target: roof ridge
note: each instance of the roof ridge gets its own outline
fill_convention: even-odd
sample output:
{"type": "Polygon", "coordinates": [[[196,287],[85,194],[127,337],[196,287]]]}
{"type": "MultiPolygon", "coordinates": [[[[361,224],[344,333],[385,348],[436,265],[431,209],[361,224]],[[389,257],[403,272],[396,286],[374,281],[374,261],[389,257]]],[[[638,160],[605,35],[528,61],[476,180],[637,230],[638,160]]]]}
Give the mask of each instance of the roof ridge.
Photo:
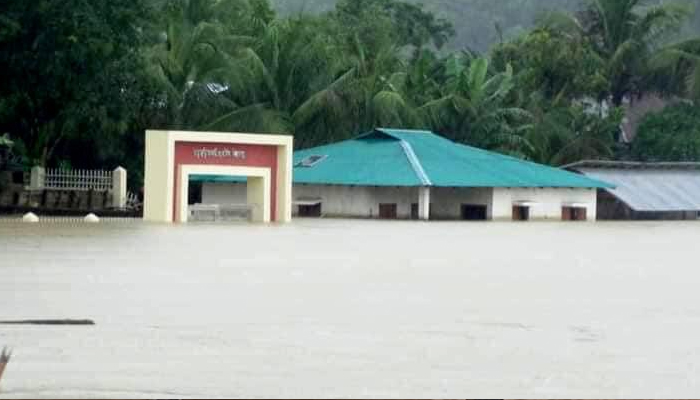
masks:
{"type": "Polygon", "coordinates": [[[404,140],[399,141],[408,160],[417,176],[422,183],[426,186],[432,186],[432,183],[416,154],[413,149],[411,144],[404,140]]]}
{"type": "Polygon", "coordinates": [[[416,133],[433,134],[434,136],[434,132],[430,130],[424,129],[405,129],[387,128],[379,127],[381,128],[376,128],[375,131],[378,131],[391,136],[394,136],[395,133],[416,133]]]}

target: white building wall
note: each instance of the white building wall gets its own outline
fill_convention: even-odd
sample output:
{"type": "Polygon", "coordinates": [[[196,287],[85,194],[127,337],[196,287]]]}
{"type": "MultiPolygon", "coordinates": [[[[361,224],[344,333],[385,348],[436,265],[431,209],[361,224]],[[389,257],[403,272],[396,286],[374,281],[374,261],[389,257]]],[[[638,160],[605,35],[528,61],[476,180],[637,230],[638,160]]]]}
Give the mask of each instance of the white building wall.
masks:
{"type": "Polygon", "coordinates": [[[202,204],[247,204],[247,183],[202,183],[202,204]]]}
{"type": "Polygon", "coordinates": [[[293,192],[293,201],[302,198],[322,198],[322,212],[324,216],[337,217],[378,218],[379,203],[397,203],[397,216],[401,219],[409,219],[411,215],[411,205],[418,202],[418,188],[382,187],[338,186],[312,185],[294,185],[293,192]]]}
{"type": "MultiPolygon", "coordinates": [[[[401,219],[410,219],[412,203],[418,203],[418,188],[383,187],[340,186],[322,185],[293,185],[293,201],[300,199],[318,198],[322,199],[322,215],[331,217],[378,218],[379,204],[384,203],[397,203],[397,217],[401,219]]],[[[202,188],[202,204],[246,204],[246,185],[235,183],[203,183],[202,188]]],[[[293,211],[296,215],[299,208],[293,206],[293,211]]]]}
{"type": "Polygon", "coordinates": [[[597,203],[597,189],[544,188],[494,188],[492,219],[497,220],[511,220],[513,203],[521,201],[529,201],[537,204],[530,208],[530,218],[534,220],[561,220],[562,214],[562,207],[569,203],[577,203],[586,204],[587,212],[587,219],[590,221],[596,221],[597,203]]]}
{"type": "Polygon", "coordinates": [[[439,220],[441,219],[446,220],[461,219],[461,208],[463,204],[476,205],[482,205],[487,207],[487,218],[491,218],[493,188],[431,188],[431,218],[439,220]]]}
{"type": "MultiPolygon", "coordinates": [[[[511,220],[513,203],[521,201],[537,203],[529,209],[531,220],[561,220],[562,207],[568,203],[581,203],[587,205],[587,218],[593,222],[596,218],[596,208],[597,193],[595,189],[519,188],[431,188],[431,219],[460,219],[462,204],[481,205],[487,206],[487,218],[495,220],[511,220]]],[[[293,200],[317,198],[322,199],[322,215],[330,217],[343,217],[374,218],[378,216],[379,203],[397,203],[398,218],[407,219],[411,217],[411,205],[419,200],[419,188],[302,185],[296,184],[293,188],[293,200]]],[[[202,187],[202,200],[204,204],[246,204],[246,184],[206,183],[202,187]]],[[[297,207],[293,207],[293,212],[297,213],[297,207]]]]}

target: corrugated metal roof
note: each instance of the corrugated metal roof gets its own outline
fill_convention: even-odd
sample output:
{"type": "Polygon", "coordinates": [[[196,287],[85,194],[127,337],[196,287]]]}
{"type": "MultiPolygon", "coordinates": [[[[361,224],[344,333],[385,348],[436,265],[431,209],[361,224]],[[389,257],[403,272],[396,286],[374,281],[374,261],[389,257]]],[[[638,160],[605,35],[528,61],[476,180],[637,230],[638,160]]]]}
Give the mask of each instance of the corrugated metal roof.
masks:
{"type": "Polygon", "coordinates": [[[587,176],[614,184],[615,188],[605,189],[635,211],[646,212],[693,211],[700,210],[700,171],[692,168],[675,168],[667,167],[655,169],[645,168],[593,168],[589,167],[576,169],[587,176]]]}
{"type": "Polygon", "coordinates": [[[551,187],[574,188],[606,188],[612,185],[571,172],[538,164],[456,143],[428,131],[419,131],[384,129],[377,129],[369,133],[347,141],[296,152],[294,156],[295,165],[304,158],[314,155],[328,155],[326,159],[313,167],[295,167],[294,174],[294,183],[379,186],[487,187],[551,187]]]}
{"type": "Polygon", "coordinates": [[[379,136],[367,136],[330,145],[294,152],[294,166],[302,160],[313,155],[327,155],[324,160],[312,167],[295,166],[294,171],[294,183],[381,186],[423,186],[422,181],[416,174],[410,160],[397,139],[384,135],[379,136]]]}
{"type": "Polygon", "coordinates": [[[700,169],[700,162],[647,162],[625,161],[595,160],[584,160],[560,167],[569,170],[578,170],[582,168],[597,168],[620,169],[700,169]]]}

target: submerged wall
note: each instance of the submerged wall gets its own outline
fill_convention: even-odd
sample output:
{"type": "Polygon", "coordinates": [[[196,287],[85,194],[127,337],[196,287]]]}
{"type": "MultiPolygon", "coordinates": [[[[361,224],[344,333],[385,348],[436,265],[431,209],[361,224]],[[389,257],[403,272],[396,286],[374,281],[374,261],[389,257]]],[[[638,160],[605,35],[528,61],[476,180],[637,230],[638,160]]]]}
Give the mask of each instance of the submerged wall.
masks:
{"type": "MultiPolygon", "coordinates": [[[[373,218],[378,217],[379,203],[397,203],[397,216],[401,219],[409,219],[411,215],[411,205],[418,202],[418,188],[375,187],[325,186],[311,185],[293,185],[293,200],[302,199],[318,198],[322,199],[322,215],[330,217],[342,217],[373,218]]],[[[246,200],[246,188],[245,183],[203,183],[202,188],[202,204],[244,204],[246,200]]],[[[294,209],[294,215],[298,210],[294,209]]]]}
{"type": "Polygon", "coordinates": [[[466,205],[487,206],[487,219],[492,219],[492,201],[494,188],[431,188],[431,219],[440,220],[450,220],[461,219],[462,215],[462,204],[466,205]]]}
{"type": "Polygon", "coordinates": [[[498,220],[511,220],[513,203],[524,201],[537,203],[530,208],[530,216],[532,220],[562,220],[562,207],[568,204],[576,203],[585,204],[587,220],[595,222],[597,214],[597,189],[551,188],[494,188],[492,219],[498,220]]]}
{"type": "MultiPolygon", "coordinates": [[[[514,202],[530,202],[534,203],[530,210],[530,220],[562,220],[562,206],[575,203],[585,205],[587,210],[587,219],[591,221],[596,219],[596,189],[520,188],[431,188],[431,220],[454,220],[462,218],[462,205],[486,206],[488,220],[511,220],[514,202]]],[[[334,186],[324,185],[302,185],[298,184],[293,186],[293,200],[321,199],[322,203],[322,215],[331,217],[377,218],[380,203],[397,203],[397,218],[402,219],[410,219],[412,205],[418,203],[418,188],[334,186]]],[[[246,183],[203,183],[202,188],[202,204],[246,204],[246,183]]],[[[298,211],[295,206],[294,213],[298,211]]]]}

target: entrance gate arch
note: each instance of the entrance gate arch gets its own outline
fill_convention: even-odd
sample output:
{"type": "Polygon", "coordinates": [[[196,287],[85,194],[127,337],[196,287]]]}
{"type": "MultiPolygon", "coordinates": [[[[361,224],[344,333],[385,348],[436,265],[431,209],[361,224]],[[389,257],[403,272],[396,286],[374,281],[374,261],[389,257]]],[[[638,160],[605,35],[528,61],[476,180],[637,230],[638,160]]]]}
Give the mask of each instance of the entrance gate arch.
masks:
{"type": "Polygon", "coordinates": [[[257,222],[289,222],[291,218],[292,158],[293,140],[291,136],[229,133],[170,131],[151,131],[146,132],[144,195],[144,220],[154,222],[187,222],[189,175],[243,176],[248,178],[248,204],[253,206],[252,221],[257,222]]]}

